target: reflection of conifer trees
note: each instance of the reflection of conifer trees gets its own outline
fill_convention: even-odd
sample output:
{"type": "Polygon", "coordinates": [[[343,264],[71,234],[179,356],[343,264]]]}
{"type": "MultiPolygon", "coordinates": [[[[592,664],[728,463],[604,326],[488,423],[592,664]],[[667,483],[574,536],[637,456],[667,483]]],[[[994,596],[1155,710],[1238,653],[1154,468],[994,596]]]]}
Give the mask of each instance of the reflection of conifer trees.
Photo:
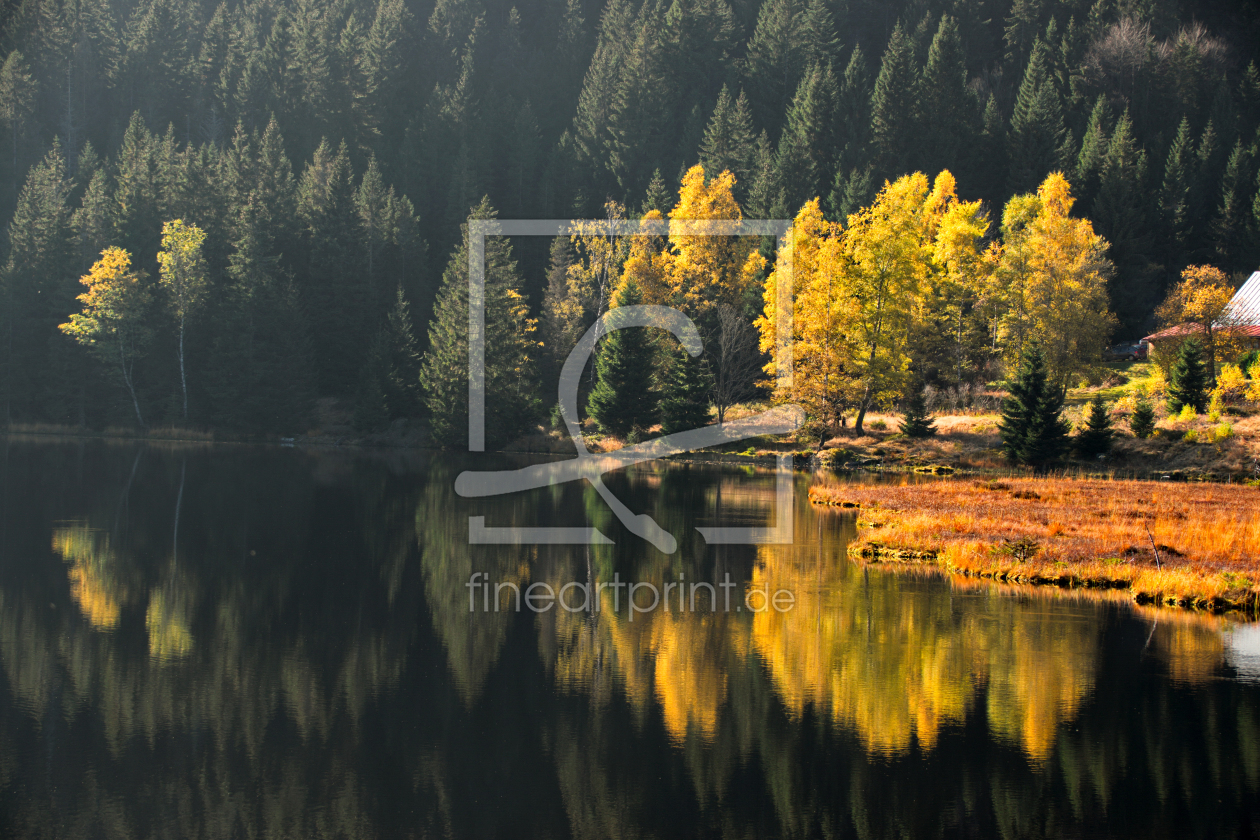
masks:
{"type": "MultiPolygon", "coordinates": [[[[475,701],[502,648],[516,612],[511,590],[502,589],[500,611],[495,612],[492,589],[490,612],[485,611],[480,591],[476,592],[476,610],[470,610],[470,591],[466,586],[475,572],[482,572],[492,585],[513,583],[522,590],[528,585],[526,560],[513,546],[469,546],[469,511],[454,493],[455,471],[448,466],[435,464],[416,510],[416,531],[420,544],[425,597],[433,628],[445,647],[448,664],[464,703],[470,705],[475,701]]],[[[510,522],[525,523],[533,512],[520,501],[521,493],[495,508],[495,515],[510,522]]]]}
{"type": "MultiPolygon", "coordinates": [[[[118,501],[137,462],[129,450],[55,448],[11,452],[0,483],[51,475],[47,488],[21,497],[5,486],[0,515],[20,561],[0,566],[0,818],[0,832],[23,837],[304,837],[484,836],[665,837],[678,835],[822,837],[1159,835],[1204,825],[1243,826],[1260,798],[1260,730],[1254,688],[1230,681],[1220,626],[1201,616],[1096,606],[1075,593],[1030,593],[854,566],[845,555],[854,520],[815,510],[798,498],[796,546],[727,552],[684,541],[677,555],[662,555],[627,537],[594,491],[577,484],[473,503],[453,495],[457,465],[444,458],[405,460],[241,449],[189,454],[176,564],[172,562],[172,509],[183,456],[152,448],[135,471],[125,516],[118,501]],[[480,569],[499,582],[637,581],[712,580],[726,569],[746,587],[791,588],[797,601],[787,613],[664,612],[631,615],[606,589],[599,613],[468,614],[467,575],[480,569]],[[467,515],[485,513],[488,525],[573,523],[584,509],[616,545],[517,548],[467,545],[467,515]]],[[[770,516],[773,477],[656,466],[614,477],[615,493],[675,531],[710,522],[720,493],[723,524],[755,524],[770,516]]]]}

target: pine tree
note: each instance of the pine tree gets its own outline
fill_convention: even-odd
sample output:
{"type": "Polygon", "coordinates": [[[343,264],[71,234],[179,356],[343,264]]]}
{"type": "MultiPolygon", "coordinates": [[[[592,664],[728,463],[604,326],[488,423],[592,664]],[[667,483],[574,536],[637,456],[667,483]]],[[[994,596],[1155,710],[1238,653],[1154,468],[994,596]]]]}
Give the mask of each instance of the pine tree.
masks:
{"type": "Polygon", "coordinates": [[[716,107],[708,124],[700,150],[700,162],[711,176],[715,176],[728,169],[736,176],[737,184],[742,184],[747,180],[753,164],[755,138],[751,114],[746,97],[742,89],[737,98],[732,100],[728,87],[724,85],[719,94],[716,107]]]}
{"type": "Polygon", "coordinates": [[[207,389],[212,399],[210,415],[217,424],[258,432],[292,432],[303,428],[316,395],[311,346],[305,313],[292,283],[284,274],[277,255],[269,251],[264,229],[257,220],[272,211],[253,197],[241,210],[231,226],[241,233],[233,243],[227,271],[229,282],[219,312],[220,323],[211,349],[207,389]]]}
{"type": "Polygon", "coordinates": [[[878,175],[882,177],[896,177],[913,169],[912,156],[918,145],[919,77],[911,41],[899,24],[893,30],[882,59],[880,72],[875,83],[871,101],[871,136],[878,175]]]}
{"type": "Polygon", "coordinates": [[[779,196],[779,186],[774,153],[764,128],[758,137],[754,148],[752,181],[747,196],[747,214],[749,218],[759,219],[776,218],[779,214],[776,206],[779,196]]]}
{"type": "Polygon", "coordinates": [[[663,385],[660,406],[662,433],[671,434],[705,426],[710,422],[710,406],[709,393],[713,378],[706,358],[702,356],[693,358],[685,349],[680,348],[674,355],[663,385]]]}
{"type": "Polygon", "coordinates": [[[1104,165],[1108,148],[1107,124],[1109,120],[1109,110],[1105,95],[1099,95],[1092,110],[1076,161],[1073,183],[1074,191],[1083,207],[1091,204],[1098,188],[1098,180],[1104,165]]]}
{"type": "Polygon", "coordinates": [[[1252,185],[1251,167],[1255,152],[1254,147],[1245,147],[1240,139],[1235,145],[1228,159],[1220,190],[1221,198],[1210,226],[1216,261],[1226,271],[1251,271],[1256,268],[1252,263],[1253,252],[1248,241],[1247,212],[1251,203],[1249,192],[1252,185]]]}
{"type": "Polygon", "coordinates": [[[303,243],[305,262],[303,297],[309,302],[315,343],[315,363],[321,394],[343,395],[351,391],[367,350],[366,333],[370,316],[366,283],[358,262],[361,250],[357,243],[360,221],[354,199],[353,175],[347,146],[343,142],[335,153],[327,142],[322,142],[307,165],[298,188],[298,215],[304,229],[303,243]]]}
{"type": "Polygon", "coordinates": [[[1146,321],[1157,302],[1156,269],[1152,261],[1154,245],[1147,222],[1147,208],[1150,202],[1146,185],[1147,161],[1146,152],[1138,148],[1127,109],[1118,120],[1109,144],[1102,171],[1098,193],[1091,212],[1098,231],[1110,244],[1109,256],[1116,267],[1116,276],[1110,284],[1111,310],[1119,318],[1123,334],[1140,336],[1147,326],[1146,321]]]}
{"type": "Polygon", "coordinates": [[[871,113],[872,91],[868,68],[859,43],[853,49],[840,82],[839,97],[839,128],[838,169],[860,166],[870,162],[869,135],[871,125],[871,113]]]}
{"type": "Polygon", "coordinates": [[[1043,1],[1039,0],[1014,0],[1005,22],[1003,39],[1007,50],[1006,59],[1017,64],[1028,54],[1030,46],[1035,49],[1034,43],[1041,28],[1043,1]]]}
{"type": "Polygon", "coordinates": [[[1154,433],[1156,424],[1154,407],[1143,393],[1137,400],[1132,414],[1130,418],[1130,428],[1135,437],[1139,439],[1147,439],[1154,433]]]}
{"type": "Polygon", "coordinates": [[[982,119],[982,128],[978,143],[978,158],[984,163],[977,168],[976,189],[983,195],[994,195],[1004,189],[1008,146],[1006,121],[999,106],[995,95],[990,93],[984,107],[982,119]]]}
{"type": "Polygon", "coordinates": [[[829,216],[832,220],[843,222],[852,214],[869,205],[876,195],[877,189],[872,166],[868,164],[864,168],[838,171],[832,190],[828,197],[827,206],[829,216]]]}
{"type": "Polygon", "coordinates": [[[666,185],[659,169],[655,169],[648,184],[640,211],[640,215],[644,216],[653,211],[659,212],[663,215],[667,214],[672,207],[672,196],[666,185]]]}
{"type": "Polygon", "coordinates": [[[386,394],[390,372],[389,343],[386,333],[382,331],[375,335],[360,376],[354,403],[353,424],[359,432],[373,432],[383,430],[390,421],[390,411],[386,394]]]}
{"type": "Polygon", "coordinates": [[[1076,452],[1083,458],[1093,458],[1110,453],[1114,436],[1111,419],[1102,397],[1098,395],[1091,401],[1089,414],[1085,427],[1076,437],[1074,443],[1076,452]]]}
{"type": "Polygon", "coordinates": [[[924,392],[921,387],[916,386],[911,389],[900,425],[901,434],[913,438],[922,438],[934,435],[936,431],[933,419],[927,409],[924,392]]]}
{"type": "Polygon", "coordinates": [[[929,50],[921,85],[921,122],[923,127],[921,159],[928,173],[935,173],[947,168],[958,170],[964,161],[969,161],[973,148],[976,121],[979,115],[975,97],[967,88],[966,62],[956,20],[948,14],[942,16],[929,50]]]}
{"type": "Polygon", "coordinates": [[[359,379],[355,403],[355,426],[364,431],[378,430],[392,420],[417,416],[421,409],[420,372],[421,359],[412,324],[409,304],[400,285],[396,291],[395,300],[382,327],[375,336],[359,379]]]}
{"type": "Polygon", "coordinates": [[[385,381],[385,399],[391,419],[416,416],[421,410],[421,397],[419,381],[421,357],[414,332],[409,303],[400,284],[396,290],[395,301],[387,316],[384,331],[388,365],[385,381]]]}
{"type": "Polygon", "coordinates": [[[838,86],[831,67],[814,65],[805,75],[789,109],[776,156],[777,179],[782,191],[781,205],[793,214],[807,201],[822,194],[832,175],[834,163],[832,154],[835,144],[834,124],[838,106],[838,86]]]}
{"type": "MultiPolygon", "coordinates": [[[[485,242],[485,370],[485,446],[498,447],[525,432],[540,414],[534,368],[537,352],[534,322],[528,318],[528,309],[519,290],[522,283],[509,241],[500,235],[487,235],[485,242]]],[[[460,446],[468,437],[468,390],[469,233],[465,224],[461,242],[455,247],[445,270],[429,330],[429,346],[421,362],[420,384],[435,443],[445,446],[460,446]]],[[[472,209],[468,220],[494,221],[498,216],[486,197],[472,209]]]]}
{"type": "Polygon", "coordinates": [[[804,35],[802,0],[768,0],[761,4],[755,29],[749,42],[741,68],[751,94],[757,122],[769,130],[777,131],[790,98],[797,87],[809,61],[805,53],[808,43],[804,35]]]}
{"type": "Polygon", "coordinates": [[[1059,459],[1067,449],[1069,426],[1062,417],[1063,395],[1048,380],[1044,353],[1039,346],[1033,345],[1024,352],[1016,380],[1011,386],[1009,396],[1005,399],[999,428],[1006,457],[1011,461],[1041,468],[1059,459]]]}
{"type": "MultiPolygon", "coordinates": [[[[657,420],[657,403],[651,390],[656,348],[645,328],[616,329],[601,340],[596,357],[596,382],[588,399],[587,412],[604,433],[623,436],[633,429],[645,430],[657,420]]],[[[642,303],[641,292],[632,277],[621,288],[614,299],[614,309],[642,303]]]]}
{"type": "MultiPolygon", "coordinates": [[[[1193,149],[1188,118],[1183,116],[1175,138],[1169,150],[1165,165],[1164,175],[1160,196],[1160,211],[1165,244],[1171,256],[1179,254],[1184,247],[1190,230],[1190,196],[1193,173],[1193,149]]],[[[1169,260],[1169,268],[1175,272],[1179,271],[1180,266],[1172,265],[1173,260],[1169,260]]]]}
{"type": "Polygon", "coordinates": [[[1207,394],[1209,386],[1207,369],[1203,359],[1201,343],[1195,338],[1189,338],[1182,343],[1168,377],[1167,404],[1170,412],[1180,412],[1184,406],[1189,406],[1198,414],[1205,413],[1207,405],[1207,394]]]}
{"type": "Polygon", "coordinates": [[[62,388],[66,383],[50,381],[47,367],[50,342],[63,340],[57,333],[57,326],[75,306],[77,254],[68,201],[70,186],[60,144],[56,141],[42,162],[32,167],[18,199],[8,231],[9,257],[0,276],[0,361],[3,365],[3,392],[5,419],[10,422],[15,416],[42,419],[41,403],[53,390],[62,388]]]}
{"type": "Polygon", "coordinates": [[[1020,87],[1011,120],[1008,138],[1009,157],[1008,192],[1021,193],[1034,191],[1048,173],[1063,168],[1065,144],[1067,136],[1060,94],[1049,74],[1049,47],[1039,39],[1035,43],[1020,87]]]}
{"type": "Polygon", "coordinates": [[[20,141],[34,110],[36,86],[22,53],[14,48],[7,56],[0,70],[0,116],[9,134],[12,157],[12,182],[14,196],[18,191],[19,167],[18,161],[20,141]]]}

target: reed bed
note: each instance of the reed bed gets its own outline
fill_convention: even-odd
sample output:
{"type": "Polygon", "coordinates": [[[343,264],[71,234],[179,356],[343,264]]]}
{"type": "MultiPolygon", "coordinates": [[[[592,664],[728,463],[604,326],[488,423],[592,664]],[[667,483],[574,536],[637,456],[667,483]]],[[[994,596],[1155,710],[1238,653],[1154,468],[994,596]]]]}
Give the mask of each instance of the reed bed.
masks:
{"type": "Polygon", "coordinates": [[[1140,603],[1160,603],[1214,609],[1256,609],[1260,592],[1260,488],[1234,485],[1053,478],[1013,478],[998,480],[954,480],[902,486],[818,485],[808,491],[812,503],[857,510],[859,534],[849,553],[867,561],[931,562],[951,572],[1012,582],[1125,589],[1140,603]]]}

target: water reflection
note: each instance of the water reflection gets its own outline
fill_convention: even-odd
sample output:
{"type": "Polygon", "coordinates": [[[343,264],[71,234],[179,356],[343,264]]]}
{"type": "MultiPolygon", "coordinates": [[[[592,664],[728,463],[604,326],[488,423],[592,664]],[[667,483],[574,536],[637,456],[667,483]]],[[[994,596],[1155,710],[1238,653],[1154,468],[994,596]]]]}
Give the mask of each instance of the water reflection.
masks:
{"type": "Polygon", "coordinates": [[[249,449],[174,450],[9,443],[0,488],[0,835],[28,837],[668,837],[677,836],[894,837],[968,833],[1010,836],[1235,834],[1260,830],[1260,687],[1255,627],[1062,592],[1043,593],[855,566],[844,558],[854,520],[798,501],[796,546],[706,546],[695,526],[764,524],[774,515],[772,474],[651,464],[608,477],[615,494],[677,535],[681,550],[666,556],[623,531],[595,493],[576,484],[469,503],[453,494],[454,477],[467,465],[446,456],[376,456],[249,449]],[[468,579],[476,571],[501,584],[564,583],[737,581],[733,606],[751,589],[795,593],[789,610],[677,609],[633,614],[605,588],[598,612],[469,611],[468,579]],[[595,525],[616,540],[612,546],[468,546],[467,516],[484,515],[489,525],[595,525]]]}

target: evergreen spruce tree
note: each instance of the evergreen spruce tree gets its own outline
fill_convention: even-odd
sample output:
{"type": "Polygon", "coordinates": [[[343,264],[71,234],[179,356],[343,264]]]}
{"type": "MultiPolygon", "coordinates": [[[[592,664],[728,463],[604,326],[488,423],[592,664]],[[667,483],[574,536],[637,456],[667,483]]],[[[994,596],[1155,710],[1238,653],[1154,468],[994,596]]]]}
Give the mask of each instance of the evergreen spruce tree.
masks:
{"type": "Polygon", "coordinates": [[[947,167],[958,171],[962,163],[971,159],[976,123],[979,113],[975,97],[967,88],[966,62],[956,20],[947,14],[942,16],[929,50],[921,85],[921,120],[923,128],[921,143],[921,159],[927,172],[934,174],[947,167]]]}
{"type": "Polygon", "coordinates": [[[755,141],[751,114],[746,96],[741,89],[738,98],[732,99],[728,87],[724,85],[719,94],[716,107],[710,120],[700,147],[700,161],[709,177],[714,177],[727,169],[736,176],[737,184],[742,185],[747,179],[754,163],[755,141]]]}
{"type": "Polygon", "coordinates": [[[900,426],[900,432],[907,437],[916,438],[922,438],[934,435],[936,431],[933,419],[927,410],[923,388],[916,386],[911,391],[907,401],[900,426]]]}
{"type": "Polygon", "coordinates": [[[1130,418],[1130,429],[1136,438],[1141,439],[1149,438],[1154,433],[1156,424],[1154,407],[1143,393],[1137,400],[1134,410],[1130,418]]]}
{"type": "Polygon", "coordinates": [[[779,194],[775,156],[766,132],[764,128],[758,137],[754,148],[752,180],[747,195],[747,218],[761,219],[774,218],[780,215],[776,206],[779,194]]]}
{"type": "Polygon", "coordinates": [[[912,43],[899,24],[893,30],[882,59],[880,71],[875,83],[871,101],[871,137],[878,176],[894,178],[911,170],[913,153],[918,148],[919,77],[912,43]]]}
{"type": "Polygon", "coordinates": [[[1081,204],[1086,207],[1091,203],[1097,191],[1099,177],[1105,162],[1108,146],[1107,126],[1109,110],[1105,95],[1100,94],[1096,100],[1092,110],[1077,158],[1072,184],[1074,193],[1081,204]]]}
{"type": "Polygon", "coordinates": [[[1220,192],[1221,198],[1211,223],[1211,235],[1215,253],[1215,262],[1228,273],[1235,271],[1253,271],[1256,266],[1252,265],[1254,253],[1249,242],[1247,219],[1251,197],[1249,193],[1253,181],[1251,171],[1255,151],[1254,147],[1246,147],[1240,139],[1235,145],[1227,161],[1220,192]]]}
{"type": "Polygon", "coordinates": [[[1017,97],[1010,124],[1008,139],[1009,166],[1008,175],[1008,193],[1033,192],[1049,173],[1063,167],[1066,135],[1061,96],[1049,74],[1049,47],[1039,38],[1034,45],[1017,97]]]}
{"type": "Polygon", "coordinates": [[[1095,458],[1109,453],[1113,442],[1114,432],[1106,405],[1099,394],[1092,400],[1085,428],[1076,437],[1074,443],[1076,452],[1083,458],[1095,458]]]}
{"type": "Polygon", "coordinates": [[[791,96],[796,89],[809,61],[807,50],[809,44],[804,31],[804,10],[802,0],[768,0],[761,4],[756,25],[748,44],[741,68],[752,98],[757,122],[769,130],[777,132],[791,96]]]}
{"type": "Polygon", "coordinates": [[[694,358],[684,349],[680,348],[673,356],[664,384],[660,406],[662,429],[665,435],[705,426],[710,422],[710,402],[709,395],[713,378],[706,358],[702,356],[694,358]]]}
{"type": "Polygon", "coordinates": [[[827,198],[826,208],[830,219],[844,223],[848,216],[869,205],[876,195],[876,185],[872,166],[868,164],[864,168],[838,171],[831,191],[827,198]]]}
{"type": "Polygon", "coordinates": [[[859,44],[854,46],[840,82],[838,112],[839,129],[837,157],[839,169],[845,169],[868,163],[870,158],[869,135],[871,124],[871,109],[872,89],[865,57],[859,44]]]}
{"type": "Polygon", "coordinates": [[[207,376],[209,394],[212,398],[211,419],[224,426],[255,431],[292,432],[303,429],[316,395],[311,346],[305,313],[294,285],[280,266],[278,255],[269,252],[263,227],[256,222],[265,212],[254,198],[243,207],[233,227],[241,231],[230,256],[227,274],[230,280],[218,312],[218,331],[212,346],[207,376]]]}
{"type": "Polygon", "coordinates": [[[778,182],[782,191],[781,205],[792,214],[809,199],[821,194],[832,175],[834,163],[833,152],[836,143],[835,118],[838,107],[838,85],[830,65],[814,65],[804,76],[790,107],[778,148],[776,164],[778,182]]]}
{"type": "Polygon", "coordinates": [[[978,145],[979,158],[984,162],[979,168],[977,179],[977,187],[984,194],[995,194],[1004,188],[1008,147],[1006,121],[998,104],[996,96],[991,93],[985,103],[982,118],[982,127],[978,145]]]}
{"type": "Polygon", "coordinates": [[[391,414],[386,393],[389,387],[390,363],[389,340],[385,330],[375,336],[360,376],[354,403],[354,427],[361,432],[381,431],[389,423],[391,414]]]}
{"type": "Polygon", "coordinates": [[[1165,248],[1169,251],[1167,265],[1173,275],[1179,273],[1180,267],[1175,264],[1177,255],[1184,248],[1190,229],[1190,195],[1193,173],[1193,142],[1191,138],[1189,119],[1183,116],[1176,135],[1167,155],[1159,203],[1165,248]]]}
{"type": "MultiPolygon", "coordinates": [[[[537,346],[535,329],[520,291],[522,281],[508,239],[492,234],[485,239],[485,446],[498,447],[527,431],[541,414],[535,372],[537,346]]],[[[420,384],[435,443],[448,447],[466,445],[468,430],[468,290],[469,238],[466,224],[461,242],[454,249],[445,270],[429,330],[429,346],[421,361],[420,384]]],[[[494,221],[498,216],[486,197],[472,209],[469,219],[494,221]]]]}
{"type": "Polygon", "coordinates": [[[1168,397],[1167,404],[1170,412],[1180,412],[1184,406],[1190,405],[1197,415],[1205,412],[1208,400],[1207,395],[1209,386],[1207,369],[1202,357],[1202,346],[1197,338],[1191,338],[1184,341],[1179,348],[1177,357],[1169,372],[1167,393],[1168,397]]]}
{"type": "MultiPolygon", "coordinates": [[[[604,433],[623,436],[634,429],[645,430],[657,421],[657,406],[652,387],[652,379],[655,366],[656,345],[645,328],[630,327],[614,330],[601,340],[596,357],[596,383],[588,398],[587,412],[604,433]]],[[[642,294],[632,278],[616,294],[611,312],[615,313],[617,308],[642,304],[642,294]]]]}
{"type": "Polygon", "coordinates": [[[421,407],[420,382],[420,355],[413,330],[409,304],[400,285],[396,290],[395,301],[386,318],[383,327],[375,337],[360,377],[356,398],[356,426],[364,430],[377,430],[392,420],[417,416],[421,407]]]}
{"type": "Polygon", "coordinates": [[[803,42],[803,58],[805,63],[825,64],[835,62],[841,49],[841,43],[837,36],[837,28],[827,0],[806,0],[805,7],[801,17],[801,31],[803,42]]]}
{"type": "Polygon", "coordinates": [[[357,242],[360,223],[354,199],[353,175],[347,146],[343,142],[335,152],[327,142],[320,144],[301,177],[297,199],[298,215],[304,226],[303,247],[305,252],[304,297],[310,305],[315,346],[315,360],[321,394],[344,395],[351,393],[368,348],[367,329],[371,312],[366,277],[359,264],[362,251],[357,242]]]}
{"type": "Polygon", "coordinates": [[[1025,350],[1017,376],[1003,405],[1002,419],[999,428],[1006,457],[1014,462],[1042,468],[1059,459],[1067,449],[1069,425],[1062,417],[1063,395],[1048,382],[1044,352],[1036,344],[1025,350]]]}
{"type": "Polygon", "coordinates": [[[1097,230],[1110,244],[1109,255],[1116,268],[1116,275],[1108,285],[1112,311],[1120,321],[1123,334],[1141,335],[1147,319],[1158,301],[1156,267],[1153,263],[1154,243],[1148,224],[1147,208],[1151,204],[1146,185],[1147,160],[1145,151],[1139,148],[1133,135],[1131,122],[1127,110],[1117,121],[1103,166],[1098,193],[1091,212],[1097,230]]]}
{"type": "Polygon", "coordinates": [[[57,325],[77,308],[75,298],[81,289],[76,269],[79,263],[68,199],[70,187],[60,145],[56,140],[44,160],[32,168],[20,193],[8,230],[9,256],[0,277],[0,359],[4,404],[0,408],[0,419],[48,419],[41,405],[59,392],[76,387],[72,382],[50,379],[49,352],[54,343],[65,344],[71,340],[58,334],[57,325]]]}
{"type": "Polygon", "coordinates": [[[672,197],[666,185],[659,169],[655,169],[645,192],[644,201],[640,209],[640,214],[645,217],[649,212],[654,210],[660,212],[663,216],[667,215],[672,207],[672,197]]]}

